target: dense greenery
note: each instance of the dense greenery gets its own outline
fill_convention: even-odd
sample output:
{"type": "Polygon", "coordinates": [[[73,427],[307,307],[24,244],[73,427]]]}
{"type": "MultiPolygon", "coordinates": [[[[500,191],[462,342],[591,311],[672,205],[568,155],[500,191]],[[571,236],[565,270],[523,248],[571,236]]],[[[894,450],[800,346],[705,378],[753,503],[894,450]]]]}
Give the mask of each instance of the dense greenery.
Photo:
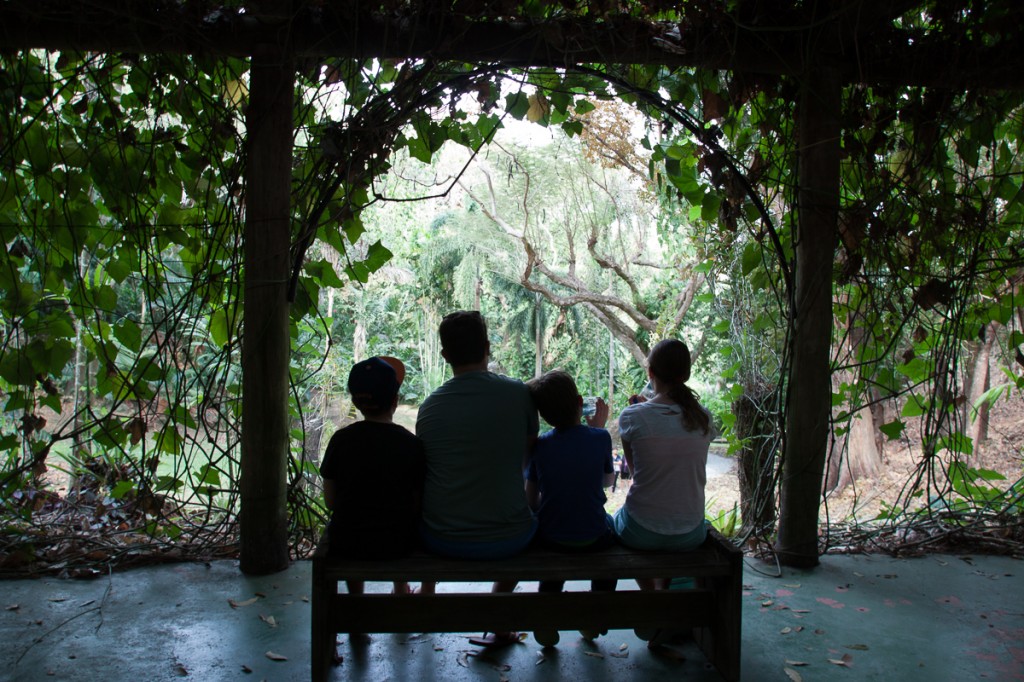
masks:
{"type": "MultiPolygon", "coordinates": [[[[398,354],[410,367],[403,398],[416,402],[445,376],[433,332],[441,315],[452,308],[479,308],[491,322],[496,360],[505,372],[525,378],[557,364],[576,374],[585,393],[628,395],[644,383],[638,359],[655,339],[682,334],[699,354],[704,393],[737,450],[782,438],[794,247],[796,83],[791,79],[661,67],[518,68],[448,62],[333,59],[301,65],[297,90],[293,200],[292,360],[294,439],[290,474],[294,536],[298,544],[322,521],[314,475],[324,406],[336,402],[347,365],[368,353],[398,354]],[[551,140],[543,147],[498,141],[513,121],[530,123],[551,140]],[[754,395],[763,414],[757,429],[735,427],[734,405],[754,395]]],[[[248,62],[238,59],[28,51],[0,55],[0,232],[5,250],[0,276],[0,498],[7,531],[19,543],[42,518],[59,520],[63,502],[52,494],[55,469],[71,476],[66,498],[90,505],[95,530],[141,530],[155,542],[205,547],[231,544],[237,506],[245,143],[248,62]]],[[[891,507],[893,521],[922,499],[942,498],[943,508],[1021,515],[1020,483],[1004,493],[981,484],[991,473],[971,467],[970,406],[1004,396],[1021,397],[1024,331],[1019,294],[1022,268],[1022,99],[1019,92],[854,85],[844,88],[840,238],[834,270],[835,470],[848,432],[866,405],[883,408],[874,424],[887,439],[906,438],[908,423],[921,421],[923,457],[917,479],[891,507]],[[1004,372],[972,389],[983,349],[1004,372]]],[[[937,35],[963,23],[938,12],[910,12],[892,22],[937,35]]],[[[555,4],[526,3],[527,15],[561,12],[555,4]]],[[[772,464],[757,499],[774,498],[772,464]]]]}

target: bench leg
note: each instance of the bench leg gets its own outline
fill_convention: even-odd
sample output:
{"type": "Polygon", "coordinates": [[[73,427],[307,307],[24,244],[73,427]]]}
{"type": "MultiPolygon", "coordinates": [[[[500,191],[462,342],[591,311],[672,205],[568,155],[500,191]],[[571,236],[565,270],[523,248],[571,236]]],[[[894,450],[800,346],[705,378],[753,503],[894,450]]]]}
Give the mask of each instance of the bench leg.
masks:
{"type": "Polygon", "coordinates": [[[694,630],[694,636],[698,645],[726,681],[731,682],[738,682],[740,678],[742,608],[741,596],[742,575],[738,573],[731,576],[698,579],[698,586],[712,588],[714,601],[713,620],[711,624],[694,630]]]}
{"type": "Polygon", "coordinates": [[[316,682],[326,682],[336,654],[336,634],[330,626],[328,614],[329,606],[337,592],[337,584],[326,585],[322,562],[314,558],[313,569],[311,604],[311,681],[316,682]]]}

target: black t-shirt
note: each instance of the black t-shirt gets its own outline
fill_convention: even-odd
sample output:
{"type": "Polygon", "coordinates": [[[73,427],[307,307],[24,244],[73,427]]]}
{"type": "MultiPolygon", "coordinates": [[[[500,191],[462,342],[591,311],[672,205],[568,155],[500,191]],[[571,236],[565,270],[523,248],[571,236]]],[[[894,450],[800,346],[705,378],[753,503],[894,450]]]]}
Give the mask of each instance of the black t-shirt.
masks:
{"type": "Polygon", "coordinates": [[[322,478],[335,481],[336,492],[330,527],[330,554],[342,556],[376,558],[399,556],[408,552],[415,543],[421,495],[425,476],[425,456],[421,440],[398,424],[361,421],[350,425],[335,433],[328,444],[320,469],[322,478]]]}

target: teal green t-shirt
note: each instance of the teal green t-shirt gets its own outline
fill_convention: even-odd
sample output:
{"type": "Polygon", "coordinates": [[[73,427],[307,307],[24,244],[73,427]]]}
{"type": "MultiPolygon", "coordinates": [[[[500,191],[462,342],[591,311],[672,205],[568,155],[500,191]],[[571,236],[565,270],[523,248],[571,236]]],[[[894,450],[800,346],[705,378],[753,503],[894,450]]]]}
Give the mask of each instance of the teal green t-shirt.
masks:
{"type": "Polygon", "coordinates": [[[527,531],[532,522],[524,491],[524,462],[530,441],[539,431],[538,417],[527,388],[522,382],[486,371],[476,371],[454,377],[434,391],[420,406],[415,431],[424,443],[427,467],[423,501],[423,521],[434,534],[455,542],[493,542],[519,536],[527,531]]]}

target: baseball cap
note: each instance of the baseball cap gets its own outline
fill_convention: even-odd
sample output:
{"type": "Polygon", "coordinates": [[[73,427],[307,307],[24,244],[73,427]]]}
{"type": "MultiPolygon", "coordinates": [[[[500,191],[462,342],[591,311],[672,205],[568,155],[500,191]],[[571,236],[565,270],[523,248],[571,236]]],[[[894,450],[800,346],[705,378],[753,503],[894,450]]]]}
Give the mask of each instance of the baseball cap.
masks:
{"type": "Polygon", "coordinates": [[[348,382],[348,389],[357,408],[363,411],[378,411],[389,407],[394,399],[405,376],[405,368],[402,362],[396,358],[388,356],[375,356],[355,364],[350,371],[348,382]]]}

